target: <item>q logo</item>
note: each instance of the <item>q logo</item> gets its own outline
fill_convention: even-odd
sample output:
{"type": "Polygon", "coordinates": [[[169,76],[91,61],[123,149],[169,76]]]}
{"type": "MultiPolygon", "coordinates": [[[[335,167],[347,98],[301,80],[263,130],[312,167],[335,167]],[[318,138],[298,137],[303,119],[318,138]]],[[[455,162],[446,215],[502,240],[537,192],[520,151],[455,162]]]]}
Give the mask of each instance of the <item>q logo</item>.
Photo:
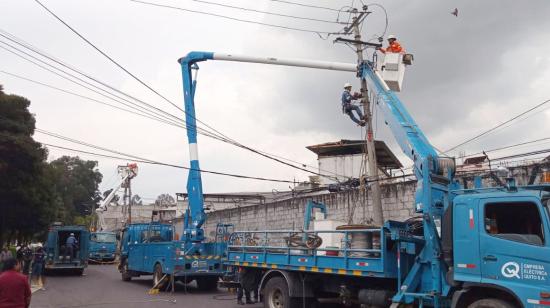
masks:
{"type": "Polygon", "coordinates": [[[502,266],[501,271],[502,275],[507,278],[511,278],[514,277],[520,279],[519,273],[520,269],[520,267],[518,263],[514,262],[507,262],[502,266]]]}

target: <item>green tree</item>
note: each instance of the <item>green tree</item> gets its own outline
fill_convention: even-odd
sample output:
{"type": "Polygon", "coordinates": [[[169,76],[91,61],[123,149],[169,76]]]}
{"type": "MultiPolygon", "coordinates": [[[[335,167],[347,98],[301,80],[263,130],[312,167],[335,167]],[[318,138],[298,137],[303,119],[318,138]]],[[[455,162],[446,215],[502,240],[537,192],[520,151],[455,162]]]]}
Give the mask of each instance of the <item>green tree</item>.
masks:
{"type": "Polygon", "coordinates": [[[102,179],[102,175],[97,168],[97,161],[82,160],[78,157],[63,156],[51,162],[49,166],[53,169],[55,188],[58,197],[61,201],[62,205],[58,210],[56,214],[57,219],[67,224],[76,223],[82,223],[83,217],[92,216],[98,203],[102,198],[98,186],[102,179]]]}
{"type": "Polygon", "coordinates": [[[5,94],[0,85],[0,214],[0,246],[6,240],[10,240],[15,238],[24,239],[43,228],[48,219],[49,208],[55,201],[55,196],[51,186],[48,182],[47,163],[46,165],[47,150],[42,148],[41,144],[33,140],[32,136],[35,128],[35,119],[28,109],[30,101],[21,96],[5,94]]]}

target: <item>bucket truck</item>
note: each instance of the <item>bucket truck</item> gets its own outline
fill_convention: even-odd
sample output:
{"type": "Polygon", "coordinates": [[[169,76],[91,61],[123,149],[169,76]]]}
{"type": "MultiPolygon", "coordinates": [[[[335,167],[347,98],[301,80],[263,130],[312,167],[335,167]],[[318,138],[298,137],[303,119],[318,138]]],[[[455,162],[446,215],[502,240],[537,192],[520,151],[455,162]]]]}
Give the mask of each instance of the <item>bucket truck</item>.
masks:
{"type": "Polygon", "coordinates": [[[108,209],[112,201],[118,192],[120,188],[127,187],[130,180],[137,176],[138,172],[138,168],[137,164],[128,164],[125,166],[118,166],[118,172],[121,177],[121,179],[118,183],[105,198],[96,210],[96,214],[98,218],[97,229],[99,231],[107,231],[107,226],[103,215],[108,209]]]}
{"type": "Polygon", "coordinates": [[[462,187],[455,178],[455,159],[439,156],[403,103],[385,81],[374,63],[367,61],[353,64],[243,56],[205,52],[192,52],[178,62],[182,65],[191,164],[194,171],[190,171],[188,186],[191,210],[184,232],[187,250],[200,252],[203,235],[201,227],[205,218],[203,208],[195,125],[194,98],[196,82],[191,75],[201,61],[216,60],[272,64],[354,72],[369,84],[369,90],[375,93],[388,125],[402,150],[414,163],[413,169],[417,179],[414,207],[420,218],[402,222],[387,220],[381,228],[361,229],[301,231],[319,236],[337,233],[342,240],[338,247],[326,248],[290,245],[288,238],[296,238],[296,230],[237,231],[231,235],[224,263],[227,267],[243,268],[262,277],[258,287],[265,307],[309,307],[321,297],[335,297],[346,303],[358,303],[368,307],[398,307],[410,305],[421,307],[498,307],[502,308],[550,306],[550,218],[548,208],[550,197],[550,185],[516,186],[514,179],[509,178],[504,187],[483,187],[478,179],[474,187],[462,187]],[[366,240],[371,243],[358,243],[358,239],[366,240]]]}

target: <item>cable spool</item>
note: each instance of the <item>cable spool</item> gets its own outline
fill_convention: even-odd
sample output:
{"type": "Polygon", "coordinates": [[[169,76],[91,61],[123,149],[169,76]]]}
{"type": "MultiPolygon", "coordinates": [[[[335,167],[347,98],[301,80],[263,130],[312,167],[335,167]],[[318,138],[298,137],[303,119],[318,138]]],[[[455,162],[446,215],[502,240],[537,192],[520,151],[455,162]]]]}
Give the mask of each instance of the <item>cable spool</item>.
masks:
{"type": "MultiPolygon", "coordinates": [[[[348,236],[349,242],[344,244],[350,249],[372,249],[373,242],[372,233],[370,232],[350,232],[348,236]]],[[[336,230],[353,230],[370,229],[370,226],[362,225],[344,225],[336,227],[336,230]]],[[[355,257],[366,257],[370,254],[366,252],[350,252],[348,256],[355,257]]]]}

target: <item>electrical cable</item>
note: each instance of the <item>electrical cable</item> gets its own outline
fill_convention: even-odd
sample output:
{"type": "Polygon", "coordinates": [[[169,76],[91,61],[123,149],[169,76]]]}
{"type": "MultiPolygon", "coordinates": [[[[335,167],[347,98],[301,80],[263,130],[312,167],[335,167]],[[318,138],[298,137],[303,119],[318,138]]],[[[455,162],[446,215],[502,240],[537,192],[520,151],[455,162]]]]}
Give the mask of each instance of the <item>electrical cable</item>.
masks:
{"type": "Polygon", "coordinates": [[[248,8],[237,6],[230,5],[202,0],[190,0],[190,1],[207,4],[234,9],[242,10],[252,12],[266,14],[270,15],[290,18],[304,20],[314,21],[319,22],[330,23],[343,24],[347,24],[341,22],[329,20],[312,18],[307,17],[290,15],[271,12],[269,11],[265,11],[248,8]]]}
{"type": "Polygon", "coordinates": [[[470,157],[480,155],[484,153],[488,153],[502,150],[520,146],[529,144],[536,143],[541,141],[550,140],[550,137],[545,137],[547,138],[544,138],[533,140],[515,144],[510,145],[483,151],[471,154],[466,155],[463,157],[470,157]]]}
{"type": "Polygon", "coordinates": [[[322,38],[323,34],[328,36],[333,35],[340,34],[343,32],[334,32],[320,31],[308,29],[298,28],[261,22],[243,19],[233,17],[224,15],[207,12],[194,10],[162,4],[149,2],[138,0],[130,0],[130,1],[147,5],[178,10],[192,13],[205,15],[236,21],[260,25],[270,27],[296,31],[301,32],[317,34],[322,38]]]}
{"type": "MultiPolygon", "coordinates": [[[[332,176],[325,175],[295,166],[282,161],[273,157],[269,153],[253,149],[249,147],[243,145],[233,140],[226,138],[222,138],[216,135],[210,133],[199,127],[196,127],[200,135],[201,134],[225,142],[250,151],[283,164],[287,165],[291,167],[317,175],[326,177],[333,178],[332,176]]],[[[97,93],[110,99],[115,100],[112,98],[104,95],[94,90],[80,84],[71,79],[50,70],[10,50],[2,48],[36,65],[61,77],[97,93]]],[[[25,54],[30,56],[39,61],[65,73],[87,84],[91,84],[73,75],[33,56],[11,45],[4,42],[0,41],[0,43],[3,43],[25,54]]],[[[127,94],[116,89],[88,75],[83,75],[110,88],[123,94],[129,96],[127,94]]],[[[155,107],[155,109],[174,117],[184,123],[184,120],[155,107]]],[[[63,66],[81,74],[83,74],[80,71],[76,70],[65,64],[63,66]]],[[[130,97],[143,103],[150,106],[151,105],[131,96],[130,97]]],[[[37,50],[31,50],[43,56],[45,56],[37,50]]],[[[186,128],[181,126],[176,123],[172,123],[171,125],[186,128]]],[[[279,157],[284,160],[293,161],[289,159],[279,157]]],[[[308,166],[308,165],[300,163],[300,164],[304,166],[308,166]]],[[[98,88],[97,86],[95,87],[99,89],[105,91],[104,89],[98,88]]],[[[162,122],[166,122],[161,119],[159,120],[162,122]]],[[[311,169],[316,167],[309,166],[311,169]]],[[[335,175],[339,176],[338,174],[334,173],[335,175]]],[[[109,92],[112,96],[113,94],[109,92]]],[[[122,99],[129,101],[123,98],[122,99]]],[[[292,162],[298,163],[294,161],[292,162]]],[[[132,103],[131,101],[128,102],[132,103]]]]}
{"type": "Polygon", "coordinates": [[[265,181],[287,183],[296,183],[293,181],[256,177],[234,174],[205,170],[203,169],[197,170],[189,167],[166,163],[155,161],[135,159],[130,159],[127,157],[116,156],[97,153],[89,151],[80,150],[72,148],[56,145],[38,141],[42,144],[46,146],[80,153],[87,154],[100,157],[109,158],[125,161],[131,160],[137,162],[147,164],[157,165],[182,169],[193,171],[198,171],[202,173],[206,173],[225,176],[233,177],[238,178],[258,180],[265,181]]]}
{"type": "MultiPolygon", "coordinates": [[[[64,70],[52,65],[51,64],[25,52],[18,48],[10,44],[0,40],[0,44],[1,43],[10,47],[17,51],[10,50],[4,47],[0,46],[0,48],[5,50],[37,66],[64,79],[76,84],[104,97],[117,102],[126,106],[139,110],[152,116],[157,118],[164,117],[166,118],[166,121],[170,121],[174,122],[175,121],[163,115],[165,114],[169,114],[159,109],[161,112],[156,111],[147,109],[129,100],[122,97],[118,96],[87,81],[64,70]],[[79,81],[77,82],[65,76],[51,70],[23,56],[20,53],[24,54],[58,71],[79,81]],[[102,91],[117,98],[116,100],[114,98],[99,92],[97,90],[102,91]],[[129,106],[125,103],[120,102],[118,99],[120,99],[125,101],[129,104],[133,105],[134,107],[129,106]],[[91,89],[91,88],[80,83],[81,82],[94,88],[98,90],[91,89]]],[[[143,102],[141,103],[149,105],[148,103],[143,102]]],[[[183,119],[178,119],[184,123],[183,119]]]]}
{"type": "Polygon", "coordinates": [[[489,129],[478,134],[473,137],[469,138],[454,146],[443,152],[444,153],[446,153],[455,149],[470,142],[475,140],[492,132],[508,123],[509,123],[530,112],[550,102],[550,98],[525,111],[520,113],[509,119],[489,129]]]}
{"type": "Polygon", "coordinates": [[[52,11],[38,0],[33,0],[37,3],[42,7],[60,22],[97,51],[130,76],[144,86],[170,104],[184,113],[184,110],[161,94],[128,70],[107,54],[82,35],[52,11]]]}
{"type": "Polygon", "coordinates": [[[269,1],[283,3],[288,4],[305,7],[319,9],[334,11],[338,12],[339,11],[338,9],[322,6],[313,5],[300,3],[291,1],[281,0],[271,0],[269,1]]]}

